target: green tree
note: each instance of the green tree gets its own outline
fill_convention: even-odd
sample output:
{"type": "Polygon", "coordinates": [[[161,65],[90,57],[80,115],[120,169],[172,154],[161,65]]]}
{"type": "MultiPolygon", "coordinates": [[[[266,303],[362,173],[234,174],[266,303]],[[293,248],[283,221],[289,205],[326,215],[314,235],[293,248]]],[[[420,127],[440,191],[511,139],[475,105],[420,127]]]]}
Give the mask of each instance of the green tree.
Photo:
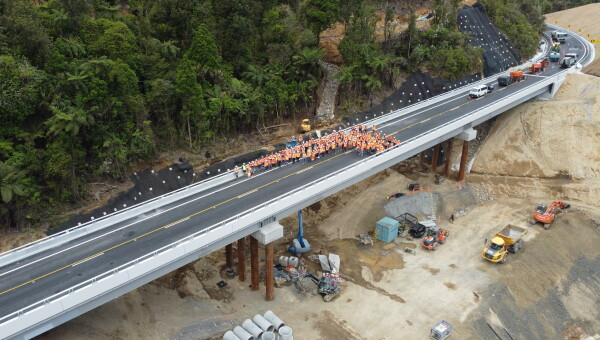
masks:
{"type": "Polygon", "coordinates": [[[221,58],[218,51],[212,34],[208,30],[205,25],[200,25],[195,31],[191,46],[185,53],[186,58],[197,63],[202,67],[211,70],[219,68],[221,64],[221,58]]]}
{"type": "Polygon", "coordinates": [[[15,196],[25,196],[25,189],[22,181],[25,176],[25,171],[20,171],[14,167],[4,162],[0,161],[0,192],[2,200],[2,206],[1,213],[8,213],[8,225],[13,228],[18,228],[18,222],[15,213],[15,196]]]}
{"type": "Polygon", "coordinates": [[[338,20],[339,16],[340,0],[307,0],[303,9],[304,12],[310,27],[317,34],[329,27],[338,20]]]}
{"type": "Polygon", "coordinates": [[[43,24],[42,18],[33,5],[31,1],[15,0],[17,1],[5,1],[0,7],[0,26],[4,28],[4,37],[8,40],[7,44],[14,55],[24,55],[37,66],[43,65],[50,51],[51,45],[51,41],[43,24]]]}

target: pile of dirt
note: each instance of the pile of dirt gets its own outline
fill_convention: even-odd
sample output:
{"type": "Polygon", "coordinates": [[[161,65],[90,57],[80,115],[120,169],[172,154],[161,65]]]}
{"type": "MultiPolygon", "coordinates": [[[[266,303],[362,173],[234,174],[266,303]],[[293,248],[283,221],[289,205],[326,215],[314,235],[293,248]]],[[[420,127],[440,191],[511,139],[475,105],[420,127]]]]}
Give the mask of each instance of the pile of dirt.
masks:
{"type": "Polygon", "coordinates": [[[575,74],[568,76],[554,99],[549,101],[536,101],[523,104],[501,115],[498,119],[491,133],[476,158],[471,171],[477,174],[485,174],[489,176],[504,176],[505,180],[496,184],[501,185],[515,177],[540,178],[555,179],[560,188],[569,197],[593,204],[600,204],[598,196],[593,194],[593,188],[597,188],[600,180],[600,161],[596,152],[600,147],[600,107],[596,99],[600,96],[600,79],[592,76],[575,74]]]}

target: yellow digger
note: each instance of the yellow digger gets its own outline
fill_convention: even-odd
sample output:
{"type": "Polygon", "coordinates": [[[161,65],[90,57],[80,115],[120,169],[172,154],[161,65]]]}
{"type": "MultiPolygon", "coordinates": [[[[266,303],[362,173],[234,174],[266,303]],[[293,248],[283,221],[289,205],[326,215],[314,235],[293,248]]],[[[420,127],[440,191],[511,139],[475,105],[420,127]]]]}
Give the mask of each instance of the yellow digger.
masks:
{"type": "Polygon", "coordinates": [[[308,132],[316,128],[318,128],[328,124],[330,122],[325,115],[319,115],[312,118],[303,119],[299,127],[299,132],[304,133],[308,132]]]}
{"type": "Polygon", "coordinates": [[[308,132],[312,129],[312,125],[310,119],[303,119],[301,124],[300,127],[300,131],[303,132],[308,132]]]}

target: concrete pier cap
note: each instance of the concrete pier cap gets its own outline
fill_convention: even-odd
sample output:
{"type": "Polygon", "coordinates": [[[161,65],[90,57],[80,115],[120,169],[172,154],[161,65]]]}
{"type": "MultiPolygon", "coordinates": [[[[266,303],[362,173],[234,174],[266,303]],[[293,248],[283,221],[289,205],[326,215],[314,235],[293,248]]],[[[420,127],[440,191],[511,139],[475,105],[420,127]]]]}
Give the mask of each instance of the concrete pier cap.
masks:
{"type": "Polygon", "coordinates": [[[262,244],[265,245],[270,243],[283,237],[283,226],[277,222],[273,222],[265,226],[259,230],[253,233],[252,236],[262,244]]]}
{"type": "Polygon", "coordinates": [[[468,128],[468,129],[464,131],[455,137],[456,138],[465,141],[470,141],[475,139],[477,135],[477,131],[472,128],[468,128]]]}

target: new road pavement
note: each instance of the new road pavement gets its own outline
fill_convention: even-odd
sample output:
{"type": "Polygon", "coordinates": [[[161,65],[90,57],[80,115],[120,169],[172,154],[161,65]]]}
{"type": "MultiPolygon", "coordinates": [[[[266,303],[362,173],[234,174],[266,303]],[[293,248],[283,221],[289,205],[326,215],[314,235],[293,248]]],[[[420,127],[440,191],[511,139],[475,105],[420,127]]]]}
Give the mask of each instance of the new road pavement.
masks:
{"type": "MultiPolygon", "coordinates": [[[[264,172],[259,172],[250,178],[243,178],[200,193],[156,210],[74,240],[56,248],[43,251],[14,263],[0,265],[0,318],[114,268],[245,211],[255,206],[351,164],[361,159],[355,151],[326,156],[311,163],[296,163],[264,172]]],[[[504,87],[496,87],[494,92],[478,99],[468,100],[466,91],[456,95],[441,103],[431,104],[423,109],[388,122],[378,128],[386,134],[393,134],[400,142],[434,129],[451,120],[468,115],[473,111],[501,98],[506,97],[535,82],[561,71],[556,64],[540,75],[529,76],[527,80],[504,87]]],[[[569,37],[567,43],[562,45],[564,50],[583,52],[583,45],[573,37],[569,37]]]]}

